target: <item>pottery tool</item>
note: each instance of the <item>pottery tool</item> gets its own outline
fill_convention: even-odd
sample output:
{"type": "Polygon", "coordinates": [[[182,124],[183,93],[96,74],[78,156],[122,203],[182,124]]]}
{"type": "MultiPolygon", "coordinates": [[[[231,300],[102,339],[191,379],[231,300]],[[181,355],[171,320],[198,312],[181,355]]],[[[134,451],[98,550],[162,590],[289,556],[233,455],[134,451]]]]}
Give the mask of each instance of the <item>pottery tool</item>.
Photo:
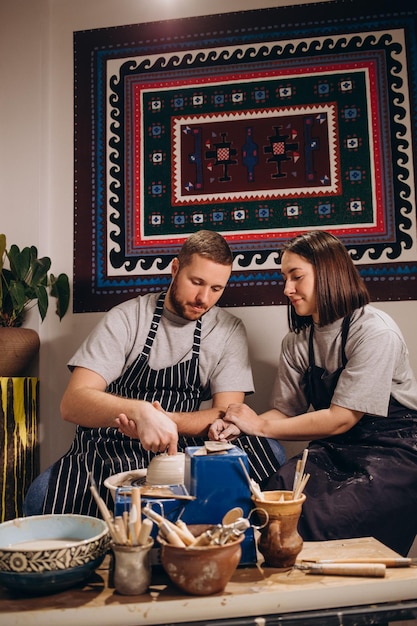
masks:
{"type": "Polygon", "coordinates": [[[145,518],[142,522],[141,524],[141,528],[137,539],[138,543],[138,545],[145,545],[147,542],[150,536],[153,527],[153,523],[149,518],[145,518]]]}
{"type": "Polygon", "coordinates": [[[122,516],[117,516],[115,519],[115,524],[119,537],[121,544],[128,544],[129,540],[128,539],[128,535],[127,535],[125,523],[122,516]]]}
{"type": "Polygon", "coordinates": [[[243,516],[243,509],[240,507],[233,507],[233,508],[226,512],[222,519],[222,524],[225,525],[231,524],[243,516]]]}
{"type": "Polygon", "coordinates": [[[181,528],[154,511],[150,506],[144,506],[143,511],[144,515],[149,518],[158,525],[162,538],[166,540],[169,543],[184,547],[190,543],[190,540],[181,528]]]}
{"type": "Polygon", "coordinates": [[[300,570],[306,571],[307,574],[325,575],[346,576],[377,577],[385,577],[386,571],[386,566],[382,563],[356,563],[318,563],[302,564],[296,563],[293,567],[300,570]]]}
{"type": "Polygon", "coordinates": [[[159,525],[159,532],[164,540],[168,543],[175,546],[180,547],[186,547],[186,544],[184,543],[179,535],[165,519],[159,525]]]}
{"type": "Polygon", "coordinates": [[[293,498],[294,500],[298,499],[301,495],[310,477],[310,474],[305,474],[304,472],[307,459],[308,455],[308,449],[306,448],[303,452],[302,458],[297,461],[294,479],[293,484],[293,498]]]}
{"type": "Polygon", "coordinates": [[[176,493],[173,489],[167,486],[160,486],[156,485],[150,486],[144,485],[146,486],[141,487],[140,490],[142,496],[148,498],[152,498],[161,499],[165,498],[181,500],[196,500],[195,496],[192,496],[188,494],[180,494],[176,493]]]}
{"type": "Polygon", "coordinates": [[[102,516],[108,527],[110,534],[112,538],[115,543],[121,543],[122,540],[114,523],[112,515],[106,505],[104,501],[100,496],[94,479],[91,473],[89,474],[90,484],[90,490],[102,516]]]}
{"type": "Polygon", "coordinates": [[[179,528],[181,532],[180,535],[182,539],[186,545],[191,545],[194,541],[195,537],[194,536],[188,528],[188,527],[185,522],[180,519],[178,519],[175,523],[175,525],[179,528]]]}
{"type": "Polygon", "coordinates": [[[264,500],[264,496],[259,486],[250,476],[248,472],[242,459],[243,458],[239,458],[239,461],[244,473],[248,483],[250,491],[254,495],[257,500],[264,500]]]}
{"type": "Polygon", "coordinates": [[[136,526],[138,514],[137,509],[135,504],[131,504],[133,505],[130,507],[129,516],[129,531],[130,543],[135,546],[137,545],[137,541],[136,526]]]}
{"type": "Polygon", "coordinates": [[[132,532],[134,532],[136,542],[140,531],[141,523],[141,495],[140,488],[132,488],[131,499],[132,507],[135,507],[136,511],[136,515],[135,524],[134,528],[132,528],[132,532]]]}
{"type": "Polygon", "coordinates": [[[409,557],[365,557],[361,558],[339,559],[307,559],[301,562],[311,562],[322,565],[327,564],[344,564],[357,563],[378,564],[382,564],[389,568],[398,567],[410,567],[413,563],[413,559],[409,557]]]}

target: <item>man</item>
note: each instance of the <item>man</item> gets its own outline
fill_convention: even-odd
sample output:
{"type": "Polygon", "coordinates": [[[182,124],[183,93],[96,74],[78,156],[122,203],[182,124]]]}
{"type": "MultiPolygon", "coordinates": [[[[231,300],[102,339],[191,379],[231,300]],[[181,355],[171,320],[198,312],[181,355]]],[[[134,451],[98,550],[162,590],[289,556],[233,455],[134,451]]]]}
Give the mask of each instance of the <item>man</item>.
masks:
{"type": "MultiPolygon", "coordinates": [[[[242,321],[216,305],[226,286],[232,270],[233,256],[225,239],[216,232],[202,230],[190,236],[172,263],[172,281],[166,293],[149,294],[135,298],[115,307],[106,314],[68,363],[72,374],[61,402],[62,419],[77,424],[74,442],[67,453],[32,484],[25,501],[25,514],[36,514],[41,493],[42,513],[72,512],[93,515],[97,513],[96,502],[91,498],[89,476],[93,476],[105,500],[110,504],[110,495],[103,485],[104,479],[113,474],[147,466],[153,454],[166,451],[172,455],[190,445],[202,445],[210,424],[224,414],[229,404],[243,402],[245,394],[254,392],[247,347],[246,334],[242,321]],[[211,407],[200,409],[201,402],[212,398],[211,407]]],[[[261,439],[242,437],[237,443],[247,451],[257,478],[262,481],[280,465],[267,442],[261,439]]]]}

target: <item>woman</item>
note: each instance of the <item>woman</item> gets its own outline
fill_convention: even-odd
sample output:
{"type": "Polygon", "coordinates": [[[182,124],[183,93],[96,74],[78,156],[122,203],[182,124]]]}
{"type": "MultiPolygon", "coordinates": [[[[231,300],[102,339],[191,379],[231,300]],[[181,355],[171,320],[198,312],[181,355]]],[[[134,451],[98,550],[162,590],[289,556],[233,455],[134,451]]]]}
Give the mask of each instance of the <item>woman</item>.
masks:
{"type": "MultiPolygon", "coordinates": [[[[284,337],[272,399],[272,408],[259,416],[245,404],[230,405],[223,419],[213,423],[209,434],[212,439],[234,438],[241,432],[284,440],[311,440],[305,472],[311,475],[305,491],[307,495],[299,525],[300,534],[307,541],[373,536],[404,556],[412,545],[417,530],[417,384],[410,367],[407,348],[399,328],[387,314],[369,305],[369,294],[345,247],[337,238],[326,232],[315,231],[298,236],[286,245],[282,258],[282,272],[285,282],[285,293],[289,301],[289,333],[284,337]]],[[[266,489],[292,489],[297,456],[287,462],[267,483],[266,489]]]]}

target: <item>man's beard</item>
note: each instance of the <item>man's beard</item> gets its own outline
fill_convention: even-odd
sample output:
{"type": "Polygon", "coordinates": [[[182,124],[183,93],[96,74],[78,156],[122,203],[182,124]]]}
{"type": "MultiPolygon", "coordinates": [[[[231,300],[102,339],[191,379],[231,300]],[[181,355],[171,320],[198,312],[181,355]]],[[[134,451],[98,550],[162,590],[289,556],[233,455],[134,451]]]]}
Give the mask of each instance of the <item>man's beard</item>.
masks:
{"type": "MultiPolygon", "coordinates": [[[[178,291],[177,286],[177,277],[174,277],[171,283],[169,293],[169,301],[176,314],[184,319],[191,320],[189,321],[198,319],[207,312],[206,308],[202,311],[200,315],[194,316],[190,316],[186,314],[186,305],[182,304],[177,295],[178,291]]],[[[195,303],[189,303],[198,305],[201,303],[195,303]]]]}

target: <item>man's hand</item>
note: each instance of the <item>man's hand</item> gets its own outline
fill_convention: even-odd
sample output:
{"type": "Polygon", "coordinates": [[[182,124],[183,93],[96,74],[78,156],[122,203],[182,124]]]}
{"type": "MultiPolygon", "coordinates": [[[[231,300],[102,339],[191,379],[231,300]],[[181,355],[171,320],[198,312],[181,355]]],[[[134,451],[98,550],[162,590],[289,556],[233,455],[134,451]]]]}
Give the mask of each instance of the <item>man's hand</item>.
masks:
{"type": "Polygon", "coordinates": [[[157,402],[153,403],[141,402],[140,407],[137,413],[123,414],[119,414],[116,421],[120,432],[129,437],[139,439],[144,449],[151,451],[155,453],[162,452],[166,452],[169,454],[176,454],[178,442],[178,431],[175,423],[157,402]]]}

